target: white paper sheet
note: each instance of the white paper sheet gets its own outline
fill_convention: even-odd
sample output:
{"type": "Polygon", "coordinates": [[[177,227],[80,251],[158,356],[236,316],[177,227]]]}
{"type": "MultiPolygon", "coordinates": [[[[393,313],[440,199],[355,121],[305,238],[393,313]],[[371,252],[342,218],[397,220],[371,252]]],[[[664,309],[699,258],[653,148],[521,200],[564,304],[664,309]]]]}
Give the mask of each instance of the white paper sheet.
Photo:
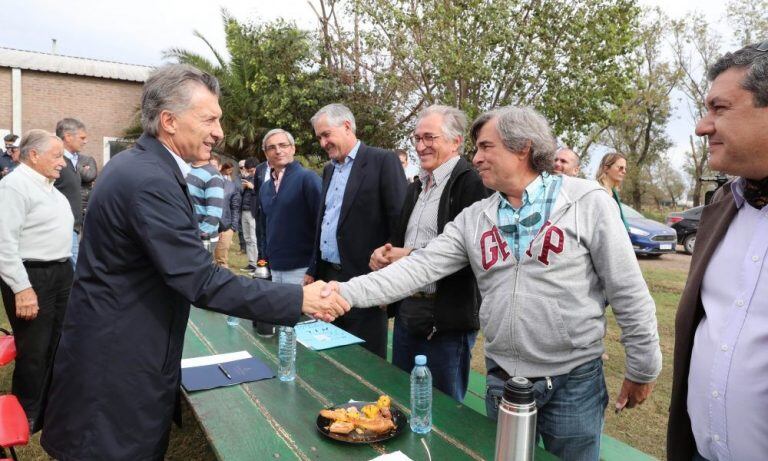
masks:
{"type": "Polygon", "coordinates": [[[253,357],[248,351],[239,351],[237,352],[229,353],[205,356],[192,358],[182,359],[181,364],[181,368],[185,368],[202,366],[223,363],[244,359],[253,357]]]}
{"type": "Polygon", "coordinates": [[[396,452],[385,454],[375,458],[370,461],[414,461],[410,458],[404,454],[400,451],[396,451],[396,452]]]}

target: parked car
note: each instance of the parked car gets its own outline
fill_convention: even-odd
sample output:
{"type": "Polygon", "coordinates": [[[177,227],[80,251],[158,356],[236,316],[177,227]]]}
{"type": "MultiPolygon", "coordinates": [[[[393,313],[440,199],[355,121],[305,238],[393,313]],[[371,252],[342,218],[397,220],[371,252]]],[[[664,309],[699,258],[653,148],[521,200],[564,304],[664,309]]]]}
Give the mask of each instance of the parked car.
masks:
{"type": "Polygon", "coordinates": [[[676,230],[678,243],[682,245],[686,254],[692,254],[694,250],[696,235],[703,208],[703,206],[698,206],[682,212],[673,212],[668,215],[666,224],[676,230]]]}
{"type": "Polygon", "coordinates": [[[656,257],[664,254],[675,253],[676,249],[677,238],[675,230],[670,227],[658,222],[646,218],[639,212],[627,205],[622,203],[622,208],[629,227],[629,236],[631,241],[636,255],[643,255],[656,257]]]}

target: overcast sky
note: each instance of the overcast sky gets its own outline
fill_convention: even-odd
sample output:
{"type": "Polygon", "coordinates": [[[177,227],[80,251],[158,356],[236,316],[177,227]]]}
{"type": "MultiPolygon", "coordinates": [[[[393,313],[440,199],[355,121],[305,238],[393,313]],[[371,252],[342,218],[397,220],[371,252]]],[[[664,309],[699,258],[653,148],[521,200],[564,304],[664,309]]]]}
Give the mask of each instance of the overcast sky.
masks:
{"type": "MultiPolygon", "coordinates": [[[[54,2],[47,0],[3,0],[4,19],[0,32],[0,46],[34,51],[51,52],[51,39],[57,39],[58,54],[156,66],[162,63],[162,52],[172,47],[188,49],[208,55],[206,46],[191,34],[196,29],[210,40],[216,49],[224,51],[224,38],[220,10],[223,6],[240,20],[264,21],[282,17],[296,22],[300,27],[315,28],[315,17],[307,0],[217,0],[210,1],[188,0],[136,0],[130,1],[98,0],[74,0],[54,2]]],[[[679,17],[690,11],[702,11],[711,20],[726,28],[724,19],[725,2],[721,0],[640,0],[641,4],[659,6],[672,17],[679,17]]],[[[676,144],[673,154],[676,163],[680,165],[693,125],[685,109],[678,109],[668,128],[668,132],[676,144]]],[[[723,34],[729,35],[727,28],[723,34]]]]}

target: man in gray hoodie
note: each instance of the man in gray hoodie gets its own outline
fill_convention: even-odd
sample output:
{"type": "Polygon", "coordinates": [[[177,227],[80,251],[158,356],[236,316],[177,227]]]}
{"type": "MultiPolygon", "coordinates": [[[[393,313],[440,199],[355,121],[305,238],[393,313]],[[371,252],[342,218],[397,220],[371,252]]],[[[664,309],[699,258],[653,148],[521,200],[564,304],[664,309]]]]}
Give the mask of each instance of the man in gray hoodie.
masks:
{"type": "Polygon", "coordinates": [[[479,319],[484,336],[488,386],[486,405],[489,417],[495,419],[504,383],[510,376],[523,376],[533,381],[539,413],[537,427],[547,450],[565,460],[598,460],[604,412],[608,402],[602,363],[606,300],[610,303],[621,330],[621,340],[627,354],[625,378],[615,404],[617,411],[640,404],[649,396],[662,366],[654,304],[641,273],[615,203],[595,182],[552,174],[555,146],[548,123],[537,111],[526,107],[505,107],[481,115],[473,124],[470,134],[478,150],[473,160],[486,187],[498,192],[466,208],[429,245],[379,271],[339,284],[331,283],[326,292],[337,289],[350,304],[360,307],[392,303],[468,265],[475,275],[482,297],[479,319]]]}

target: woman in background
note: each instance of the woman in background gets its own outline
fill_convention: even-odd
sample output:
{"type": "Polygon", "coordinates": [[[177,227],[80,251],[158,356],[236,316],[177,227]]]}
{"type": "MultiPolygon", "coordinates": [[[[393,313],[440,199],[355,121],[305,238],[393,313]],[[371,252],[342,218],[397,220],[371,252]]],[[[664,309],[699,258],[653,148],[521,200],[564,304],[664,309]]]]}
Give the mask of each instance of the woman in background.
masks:
{"type": "Polygon", "coordinates": [[[597,170],[596,179],[600,184],[614,199],[619,207],[620,215],[624,224],[628,229],[628,225],[623,213],[621,202],[618,192],[625,177],[627,164],[626,157],[622,154],[613,152],[604,155],[597,170]]]}

